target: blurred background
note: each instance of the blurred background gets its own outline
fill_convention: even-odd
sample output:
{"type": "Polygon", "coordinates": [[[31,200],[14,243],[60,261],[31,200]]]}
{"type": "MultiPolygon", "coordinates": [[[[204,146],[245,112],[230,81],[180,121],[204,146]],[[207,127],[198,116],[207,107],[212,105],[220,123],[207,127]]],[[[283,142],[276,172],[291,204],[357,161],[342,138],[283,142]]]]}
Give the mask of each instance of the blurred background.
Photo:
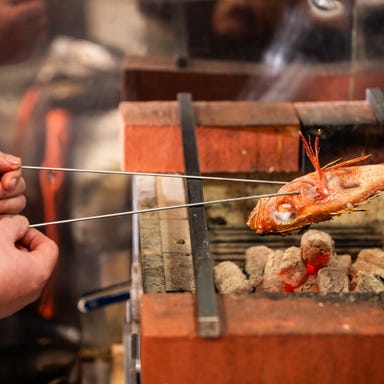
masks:
{"type": "MultiPolygon", "coordinates": [[[[25,165],[47,164],[75,168],[119,170],[122,156],[119,140],[120,119],[118,107],[120,100],[174,100],[178,91],[191,91],[200,100],[313,101],[364,99],[366,87],[383,87],[384,25],[384,0],[95,0],[0,0],[0,150],[21,156],[25,165]],[[189,73],[211,76],[213,82],[198,83],[182,78],[189,73]],[[194,92],[195,83],[201,87],[194,92]]],[[[0,381],[16,383],[112,383],[111,347],[121,344],[124,334],[126,301],[84,313],[78,307],[79,301],[91,293],[129,286],[131,227],[130,218],[121,217],[59,226],[45,230],[60,244],[60,261],[54,277],[40,301],[11,317],[0,321],[0,381]]],[[[67,173],[54,176],[26,170],[28,206],[26,213],[31,223],[129,210],[130,205],[130,180],[126,176],[67,173]]]]}

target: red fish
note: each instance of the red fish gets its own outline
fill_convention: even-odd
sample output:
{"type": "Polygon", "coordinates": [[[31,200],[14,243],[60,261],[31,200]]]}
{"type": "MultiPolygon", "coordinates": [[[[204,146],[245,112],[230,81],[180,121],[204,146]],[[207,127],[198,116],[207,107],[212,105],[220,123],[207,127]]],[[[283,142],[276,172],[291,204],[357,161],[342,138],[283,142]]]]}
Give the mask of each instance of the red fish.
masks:
{"type": "Polygon", "coordinates": [[[350,165],[366,159],[371,155],[358,157],[342,162],[336,161],[321,168],[319,161],[319,131],[316,136],[314,150],[311,144],[307,142],[303,135],[299,132],[307,155],[316,171],[297,178],[286,184],[278,191],[279,193],[299,191],[299,194],[260,199],[248,218],[247,225],[259,234],[277,234],[286,235],[311,224],[329,220],[342,213],[360,210],[358,207],[364,204],[384,190],[384,164],[379,164],[355,166],[350,165]]]}

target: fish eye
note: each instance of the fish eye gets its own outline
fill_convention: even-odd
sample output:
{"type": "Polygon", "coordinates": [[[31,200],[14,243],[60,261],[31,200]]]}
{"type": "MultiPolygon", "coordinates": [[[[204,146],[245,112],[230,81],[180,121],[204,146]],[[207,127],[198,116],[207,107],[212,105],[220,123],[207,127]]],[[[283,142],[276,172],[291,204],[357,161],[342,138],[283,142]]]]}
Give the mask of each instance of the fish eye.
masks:
{"type": "Polygon", "coordinates": [[[272,211],[272,217],[274,221],[278,224],[288,224],[295,220],[296,216],[296,210],[294,206],[290,203],[286,202],[279,204],[276,209],[272,211]]]}

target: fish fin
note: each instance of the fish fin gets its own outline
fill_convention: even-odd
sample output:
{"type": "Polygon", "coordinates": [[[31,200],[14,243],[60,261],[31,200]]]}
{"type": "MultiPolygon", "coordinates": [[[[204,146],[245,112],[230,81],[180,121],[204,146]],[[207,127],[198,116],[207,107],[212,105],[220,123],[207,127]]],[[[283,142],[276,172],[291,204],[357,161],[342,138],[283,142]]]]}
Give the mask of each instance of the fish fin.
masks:
{"type": "MultiPolygon", "coordinates": [[[[366,212],[366,209],[362,209],[354,206],[355,207],[348,208],[348,207],[338,210],[340,211],[332,212],[331,215],[334,216],[338,216],[344,213],[351,212],[366,212]]],[[[360,203],[363,204],[365,203],[360,203]]]]}
{"type": "Polygon", "coordinates": [[[343,159],[341,158],[339,158],[329,163],[322,167],[323,169],[330,168],[338,163],[343,159]]]}
{"type": "Polygon", "coordinates": [[[330,163],[324,167],[322,168],[327,168],[327,170],[332,169],[337,169],[343,167],[348,166],[355,163],[360,162],[372,156],[371,154],[367,155],[366,155],[358,157],[348,160],[338,163],[339,159],[335,161],[330,163]]]}
{"type": "Polygon", "coordinates": [[[383,194],[383,192],[381,191],[377,192],[376,192],[368,197],[364,200],[354,205],[358,206],[363,205],[368,203],[372,200],[383,194]]]}
{"type": "Polygon", "coordinates": [[[375,198],[383,195],[384,193],[384,191],[380,190],[381,191],[378,191],[371,195],[368,199],[369,200],[371,200],[375,198]]]}
{"type": "Polygon", "coordinates": [[[318,173],[322,173],[318,155],[319,153],[319,142],[320,130],[317,131],[315,142],[315,149],[313,149],[309,138],[308,141],[307,141],[301,131],[299,131],[299,134],[301,138],[307,156],[311,162],[314,168],[318,173]]]}
{"type": "Polygon", "coordinates": [[[314,149],[312,146],[310,140],[307,141],[304,136],[299,130],[299,132],[305,151],[315,170],[318,173],[320,182],[322,185],[322,187],[318,189],[321,194],[326,196],[329,195],[328,186],[324,171],[320,165],[319,156],[319,139],[321,132],[319,128],[316,134],[314,149]]]}

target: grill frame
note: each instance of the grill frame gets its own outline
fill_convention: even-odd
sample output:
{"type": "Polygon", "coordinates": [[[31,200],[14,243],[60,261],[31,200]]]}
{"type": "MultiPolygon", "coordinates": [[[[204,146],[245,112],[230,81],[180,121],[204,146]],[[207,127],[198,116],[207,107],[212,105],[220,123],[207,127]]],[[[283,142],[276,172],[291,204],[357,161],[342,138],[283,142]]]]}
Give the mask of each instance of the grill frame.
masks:
{"type": "MultiPolygon", "coordinates": [[[[212,340],[200,338],[196,326],[196,297],[194,293],[190,239],[186,210],[158,212],[142,215],[138,219],[137,241],[141,244],[140,255],[144,292],[138,299],[140,303],[140,356],[142,382],[192,383],[199,382],[219,383],[250,382],[276,383],[277,378],[285,377],[285,383],[310,382],[317,383],[380,382],[384,380],[384,372],[381,367],[380,352],[384,346],[384,326],[383,295],[360,295],[355,294],[329,295],[325,298],[318,294],[257,294],[240,296],[232,295],[218,296],[220,315],[223,322],[223,331],[220,339],[212,340]],[[150,288],[146,279],[147,272],[158,282],[165,282],[169,287],[156,285],[150,288]],[[173,273],[177,267],[182,267],[182,276],[173,273]],[[208,358],[205,352],[209,349],[214,358],[208,358]],[[355,369],[349,369],[351,363],[355,369]]],[[[139,209],[165,205],[182,204],[186,202],[183,182],[177,180],[178,185],[169,186],[150,178],[143,179],[137,178],[135,207],[139,209]]],[[[233,211],[233,204],[206,208],[208,223],[217,223],[221,216],[228,228],[236,227],[236,219],[245,222],[244,212],[250,212],[250,203],[243,203],[234,217],[227,217],[227,212],[233,211]]],[[[344,103],[347,109],[348,124],[356,124],[356,109],[360,108],[371,123],[376,124],[373,112],[369,110],[369,103],[365,102],[344,103]]],[[[224,194],[233,197],[240,190],[244,193],[251,194],[249,187],[237,185],[233,188],[226,186],[213,198],[217,198],[224,194]]],[[[206,200],[212,200],[212,194],[217,194],[217,186],[213,183],[204,192],[206,200]]],[[[139,119],[133,124],[131,120],[125,134],[139,128],[145,123],[139,119]]],[[[137,163],[132,164],[126,155],[125,170],[137,169],[137,163]]],[[[375,217],[369,227],[379,231],[377,235],[383,237],[375,217]]],[[[256,174],[249,172],[248,177],[262,178],[265,174],[256,174]]],[[[336,225],[345,225],[347,230],[353,227],[342,220],[336,225]]],[[[174,104],[166,103],[163,107],[174,111],[174,104]]],[[[125,104],[124,111],[127,120],[129,115],[125,104]]],[[[293,107],[299,112],[300,106],[296,103],[293,107]]],[[[283,176],[288,179],[293,178],[291,173],[283,176]]],[[[282,174],[274,174],[277,179],[282,174]]]]}

